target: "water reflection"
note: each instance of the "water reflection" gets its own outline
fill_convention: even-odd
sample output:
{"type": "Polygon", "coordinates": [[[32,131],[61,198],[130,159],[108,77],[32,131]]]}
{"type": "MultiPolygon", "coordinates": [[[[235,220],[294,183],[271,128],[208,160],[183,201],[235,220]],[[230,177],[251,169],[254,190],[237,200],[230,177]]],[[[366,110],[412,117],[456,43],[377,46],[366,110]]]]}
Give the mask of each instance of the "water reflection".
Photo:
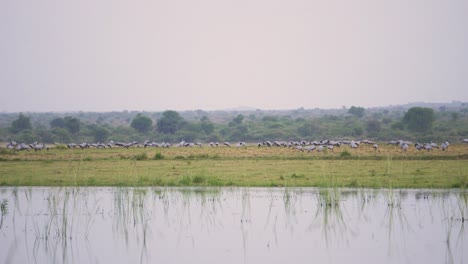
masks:
{"type": "Polygon", "coordinates": [[[286,261],[297,263],[321,262],[342,263],[399,263],[403,262],[412,263],[462,263],[468,256],[468,251],[464,241],[467,232],[464,227],[468,213],[468,193],[464,191],[340,189],[334,188],[318,189],[312,188],[0,188],[0,259],[1,263],[189,263],[282,263],[286,261]]]}

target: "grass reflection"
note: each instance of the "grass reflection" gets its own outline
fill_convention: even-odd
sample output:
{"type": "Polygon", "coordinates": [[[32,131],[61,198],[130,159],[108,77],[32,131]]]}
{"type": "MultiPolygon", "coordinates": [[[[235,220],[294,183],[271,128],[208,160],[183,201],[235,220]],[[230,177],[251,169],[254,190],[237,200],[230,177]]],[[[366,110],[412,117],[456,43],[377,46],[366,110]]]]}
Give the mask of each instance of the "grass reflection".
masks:
{"type": "Polygon", "coordinates": [[[315,217],[322,217],[322,233],[328,248],[330,240],[330,235],[341,236],[345,234],[346,230],[346,222],[344,221],[343,214],[341,206],[341,192],[336,188],[320,188],[317,194],[317,209],[315,217]]]}

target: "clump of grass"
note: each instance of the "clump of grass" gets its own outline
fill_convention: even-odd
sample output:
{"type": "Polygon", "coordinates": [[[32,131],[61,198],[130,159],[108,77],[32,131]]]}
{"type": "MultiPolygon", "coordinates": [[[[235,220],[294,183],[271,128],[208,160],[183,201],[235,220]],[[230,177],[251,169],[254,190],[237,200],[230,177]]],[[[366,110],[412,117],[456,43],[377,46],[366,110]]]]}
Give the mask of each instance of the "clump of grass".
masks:
{"type": "Polygon", "coordinates": [[[9,149],[0,149],[0,155],[16,155],[19,154],[9,149]]]}
{"type": "Polygon", "coordinates": [[[226,183],[226,186],[236,186],[236,184],[232,181],[230,181],[226,183]]]}
{"type": "Polygon", "coordinates": [[[292,179],[304,178],[306,176],[302,175],[298,175],[295,173],[294,172],[291,176],[292,179]]]}
{"type": "Polygon", "coordinates": [[[146,152],[145,152],[138,154],[134,156],[134,159],[139,161],[143,160],[147,160],[148,158],[148,156],[146,152]]]}
{"type": "Polygon", "coordinates": [[[418,168],[415,172],[416,175],[424,175],[425,174],[424,171],[423,171],[419,169],[418,168]]]}
{"type": "Polygon", "coordinates": [[[190,186],[192,183],[192,179],[188,176],[184,176],[183,178],[179,180],[179,185],[184,186],[190,186]]]}
{"type": "Polygon", "coordinates": [[[176,183],[173,181],[169,181],[164,185],[170,187],[176,186],[176,183]]]}
{"type": "Polygon", "coordinates": [[[453,183],[451,186],[451,188],[467,188],[468,186],[468,180],[466,176],[461,176],[457,177],[457,182],[453,183]]]}
{"type": "Polygon", "coordinates": [[[193,176],[192,183],[195,184],[200,185],[206,182],[206,179],[202,176],[195,176],[194,178],[193,176]]]}
{"type": "Polygon", "coordinates": [[[57,144],[56,146],[55,144],[55,149],[59,150],[63,150],[67,149],[67,146],[63,144],[57,144]]]}
{"type": "Polygon", "coordinates": [[[356,179],[352,179],[354,180],[350,180],[352,181],[350,182],[345,186],[351,188],[355,188],[359,187],[358,181],[356,179]]]}
{"type": "Polygon", "coordinates": [[[92,161],[92,158],[88,156],[86,157],[85,157],[81,160],[86,161],[92,161]]]}
{"type": "Polygon", "coordinates": [[[148,176],[140,176],[138,179],[138,184],[141,185],[145,185],[146,182],[149,182],[149,180],[148,176]]]}
{"type": "Polygon", "coordinates": [[[223,184],[223,183],[220,179],[216,178],[209,178],[207,182],[209,186],[222,186],[223,184]]]}
{"type": "Polygon", "coordinates": [[[181,155],[178,155],[173,158],[177,160],[181,160],[185,159],[185,157],[181,155]]]}
{"type": "Polygon", "coordinates": [[[160,160],[164,159],[164,155],[163,155],[159,152],[158,152],[154,155],[153,160],[160,160]]]}
{"type": "Polygon", "coordinates": [[[130,158],[130,157],[125,155],[119,154],[118,157],[122,160],[126,160],[130,158]]]}
{"type": "Polygon", "coordinates": [[[352,156],[350,152],[347,150],[345,150],[341,152],[340,155],[341,158],[347,158],[352,156]]]}
{"type": "Polygon", "coordinates": [[[163,182],[161,178],[154,178],[151,183],[153,186],[162,186],[163,184],[163,182]]]}
{"type": "Polygon", "coordinates": [[[90,186],[95,186],[96,184],[96,179],[95,177],[91,177],[87,179],[87,185],[90,186]]]}

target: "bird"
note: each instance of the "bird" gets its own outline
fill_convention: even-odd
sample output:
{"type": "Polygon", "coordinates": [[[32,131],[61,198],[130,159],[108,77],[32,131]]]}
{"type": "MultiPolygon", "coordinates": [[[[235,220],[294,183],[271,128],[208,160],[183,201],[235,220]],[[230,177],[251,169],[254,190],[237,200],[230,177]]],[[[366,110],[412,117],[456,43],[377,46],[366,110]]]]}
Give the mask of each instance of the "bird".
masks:
{"type": "Polygon", "coordinates": [[[442,151],[448,150],[449,144],[447,141],[443,143],[442,142],[441,147],[442,151]]]}
{"type": "Polygon", "coordinates": [[[408,150],[409,146],[409,145],[405,143],[404,142],[401,146],[402,151],[406,152],[408,150]]]}

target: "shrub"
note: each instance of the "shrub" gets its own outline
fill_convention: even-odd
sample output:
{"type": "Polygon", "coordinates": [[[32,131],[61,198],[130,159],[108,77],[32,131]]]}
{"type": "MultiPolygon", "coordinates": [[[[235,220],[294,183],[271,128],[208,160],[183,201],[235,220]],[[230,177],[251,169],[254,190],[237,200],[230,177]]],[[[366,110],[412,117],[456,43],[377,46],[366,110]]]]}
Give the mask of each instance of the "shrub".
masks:
{"type": "Polygon", "coordinates": [[[57,144],[56,146],[55,144],[55,149],[62,150],[63,150],[67,149],[67,146],[63,144],[57,144]]]}
{"type": "Polygon", "coordinates": [[[207,180],[202,176],[195,176],[192,180],[193,183],[196,184],[202,184],[207,180]]]}
{"type": "Polygon", "coordinates": [[[192,184],[192,179],[188,176],[184,176],[183,178],[179,180],[179,185],[184,186],[188,186],[192,184]]]}
{"type": "Polygon", "coordinates": [[[153,160],[160,160],[164,159],[164,156],[160,153],[159,152],[155,154],[153,158],[153,160]]]}
{"type": "Polygon", "coordinates": [[[145,152],[138,154],[134,156],[134,159],[139,161],[143,160],[147,160],[148,158],[147,153],[145,152]]]}
{"type": "Polygon", "coordinates": [[[340,153],[340,157],[344,158],[349,157],[351,157],[352,156],[350,152],[346,150],[344,150],[344,151],[340,153]]]}

